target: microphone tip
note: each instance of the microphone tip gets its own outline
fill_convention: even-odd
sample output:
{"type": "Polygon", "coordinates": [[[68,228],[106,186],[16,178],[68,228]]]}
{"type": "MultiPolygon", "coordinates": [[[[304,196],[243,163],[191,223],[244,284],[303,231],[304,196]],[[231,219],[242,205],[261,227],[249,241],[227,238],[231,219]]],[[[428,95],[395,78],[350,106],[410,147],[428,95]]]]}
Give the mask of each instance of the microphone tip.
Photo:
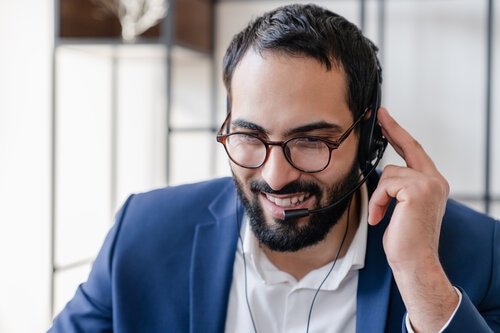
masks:
{"type": "Polygon", "coordinates": [[[287,210],[283,211],[283,218],[285,221],[289,220],[296,219],[308,216],[310,213],[308,209],[298,209],[294,210],[287,210]]]}

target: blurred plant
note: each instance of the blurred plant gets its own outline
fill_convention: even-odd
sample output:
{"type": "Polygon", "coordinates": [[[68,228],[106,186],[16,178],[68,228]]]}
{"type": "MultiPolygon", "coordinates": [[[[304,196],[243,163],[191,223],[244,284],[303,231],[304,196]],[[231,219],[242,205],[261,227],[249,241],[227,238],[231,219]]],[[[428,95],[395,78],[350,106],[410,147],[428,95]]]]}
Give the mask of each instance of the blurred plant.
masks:
{"type": "Polygon", "coordinates": [[[148,29],[158,23],[167,13],[168,7],[167,0],[91,0],[91,1],[117,16],[120,22],[122,29],[122,37],[125,41],[132,42],[140,35],[148,29]]]}

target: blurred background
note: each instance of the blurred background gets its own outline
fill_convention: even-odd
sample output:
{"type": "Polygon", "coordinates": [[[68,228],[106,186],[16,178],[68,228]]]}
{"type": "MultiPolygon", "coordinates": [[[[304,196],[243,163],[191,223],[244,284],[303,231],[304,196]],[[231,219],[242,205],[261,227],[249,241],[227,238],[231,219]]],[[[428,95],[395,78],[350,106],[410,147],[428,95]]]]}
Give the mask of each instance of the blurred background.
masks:
{"type": "MultiPolygon", "coordinates": [[[[77,285],[85,280],[92,262],[113,220],[114,214],[129,194],[165,186],[230,175],[225,154],[215,141],[215,133],[225,115],[225,94],[221,81],[221,59],[231,37],[259,13],[292,1],[212,0],[131,1],[95,0],[0,0],[0,332],[38,332],[47,330],[52,318],[72,296],[77,285]]],[[[500,82],[500,9],[490,0],[332,0],[315,2],[343,15],[360,26],[380,48],[380,57],[384,68],[383,105],[421,142],[451,185],[451,197],[500,218],[500,132],[500,82]]],[[[382,163],[403,163],[390,148],[382,163]]]]}

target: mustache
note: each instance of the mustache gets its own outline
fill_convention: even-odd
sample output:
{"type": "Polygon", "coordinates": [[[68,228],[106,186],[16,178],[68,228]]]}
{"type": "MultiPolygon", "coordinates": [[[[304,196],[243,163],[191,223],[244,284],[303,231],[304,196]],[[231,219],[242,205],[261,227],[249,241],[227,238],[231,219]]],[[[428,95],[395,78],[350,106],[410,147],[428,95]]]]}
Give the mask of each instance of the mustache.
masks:
{"type": "Polygon", "coordinates": [[[300,192],[306,192],[312,195],[320,195],[321,191],[320,187],[316,183],[308,182],[302,182],[296,181],[289,183],[280,189],[279,190],[275,190],[268,184],[264,181],[259,181],[255,180],[250,182],[250,190],[254,193],[263,192],[276,195],[283,195],[295,193],[300,192]]]}

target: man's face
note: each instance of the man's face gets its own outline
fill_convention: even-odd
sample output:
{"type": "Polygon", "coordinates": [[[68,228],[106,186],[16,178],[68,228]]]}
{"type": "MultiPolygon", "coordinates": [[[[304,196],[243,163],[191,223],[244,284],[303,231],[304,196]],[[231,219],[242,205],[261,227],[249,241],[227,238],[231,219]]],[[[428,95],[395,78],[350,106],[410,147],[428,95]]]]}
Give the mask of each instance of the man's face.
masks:
{"type": "MultiPolygon", "coordinates": [[[[315,59],[302,57],[292,57],[275,53],[257,54],[249,50],[235,70],[232,81],[232,95],[231,132],[238,131],[255,134],[266,140],[281,141],[299,135],[312,135],[335,141],[351,126],[354,120],[346,101],[346,85],[344,72],[335,67],[329,71],[315,59]]],[[[348,199],[327,212],[289,221],[283,221],[283,211],[291,209],[313,209],[326,206],[338,200],[357,183],[359,174],[356,157],[358,138],[354,131],[332,155],[330,163],[325,170],[315,173],[306,173],[298,170],[289,164],[280,146],[272,146],[266,163],[257,169],[247,169],[231,163],[231,167],[239,195],[250,218],[251,227],[261,244],[275,251],[295,251],[322,241],[332,227],[342,216],[348,204],[348,199]]]]}

